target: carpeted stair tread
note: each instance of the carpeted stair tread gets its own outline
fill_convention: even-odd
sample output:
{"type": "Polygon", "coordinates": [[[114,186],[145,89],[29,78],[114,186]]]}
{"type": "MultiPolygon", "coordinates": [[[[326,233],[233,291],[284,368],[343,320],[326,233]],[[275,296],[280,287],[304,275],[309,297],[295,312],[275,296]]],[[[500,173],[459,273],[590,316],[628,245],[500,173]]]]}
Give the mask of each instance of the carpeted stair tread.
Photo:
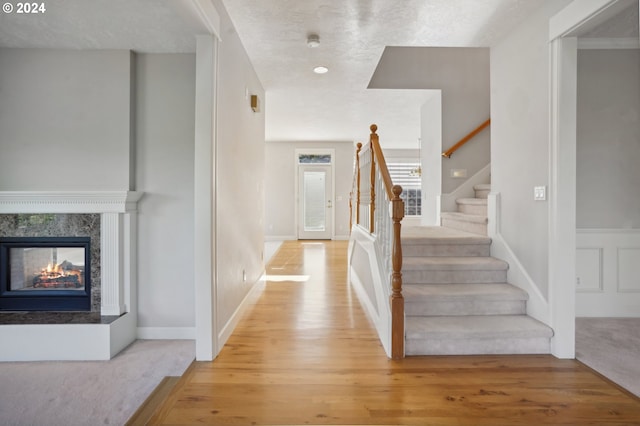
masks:
{"type": "Polygon", "coordinates": [[[485,216],[479,215],[474,215],[457,212],[441,212],[441,219],[447,219],[468,222],[482,224],[487,224],[489,219],[485,216]]]}
{"type": "Polygon", "coordinates": [[[402,228],[402,240],[403,254],[404,258],[413,257],[469,256],[490,256],[490,250],[491,240],[489,237],[440,226],[410,226],[402,228]]]}
{"type": "Polygon", "coordinates": [[[489,183],[485,184],[478,184],[473,186],[474,190],[479,191],[484,191],[491,190],[491,184],[489,183]]]}
{"type": "Polygon", "coordinates": [[[491,184],[474,185],[475,198],[460,198],[456,200],[457,212],[441,212],[441,227],[409,227],[403,230],[403,250],[406,254],[403,260],[403,293],[405,300],[405,355],[444,355],[549,353],[553,332],[549,327],[526,315],[527,292],[506,282],[507,278],[508,263],[490,256],[491,239],[487,237],[488,215],[488,196],[491,190],[491,184]]]}
{"type": "Polygon", "coordinates": [[[488,200],[487,199],[477,198],[459,198],[455,200],[458,205],[464,205],[462,204],[470,205],[483,206],[487,206],[488,202],[488,200]]]}
{"type": "Polygon", "coordinates": [[[461,298],[471,298],[475,301],[518,300],[528,300],[528,293],[519,288],[507,283],[480,283],[468,284],[457,283],[455,284],[443,284],[407,285],[403,287],[403,295],[406,303],[415,303],[423,301],[433,302],[442,301],[453,300],[461,298]]]}
{"type": "Polygon", "coordinates": [[[475,339],[495,339],[516,338],[520,339],[535,338],[550,338],[554,335],[552,329],[537,320],[525,315],[481,315],[477,316],[444,316],[422,317],[406,317],[406,339],[443,339],[452,340],[475,339]]]}
{"type": "Polygon", "coordinates": [[[508,269],[508,265],[506,261],[491,257],[410,257],[403,260],[403,271],[459,271],[463,270],[468,271],[503,271],[508,269]]]}
{"type": "Polygon", "coordinates": [[[487,199],[489,194],[491,190],[491,184],[480,184],[474,186],[475,197],[478,198],[483,199],[487,199]]]}
{"type": "Polygon", "coordinates": [[[489,237],[479,235],[455,229],[438,226],[402,226],[402,241],[403,245],[424,244],[490,244],[491,240],[489,237]]]}

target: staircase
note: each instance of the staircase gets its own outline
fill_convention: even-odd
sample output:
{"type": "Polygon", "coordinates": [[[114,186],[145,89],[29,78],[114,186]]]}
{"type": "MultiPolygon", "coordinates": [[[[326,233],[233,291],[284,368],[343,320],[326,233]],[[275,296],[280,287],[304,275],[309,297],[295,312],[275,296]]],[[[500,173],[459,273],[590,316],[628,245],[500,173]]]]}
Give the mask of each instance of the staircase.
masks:
{"type": "Polygon", "coordinates": [[[491,185],[477,185],[475,198],[457,200],[458,212],[442,214],[442,227],[403,227],[402,235],[403,265],[403,292],[405,300],[405,355],[523,354],[549,353],[553,332],[549,327],[526,315],[526,302],[529,296],[526,292],[506,282],[508,263],[490,256],[491,239],[487,235],[487,196],[491,185]]]}
{"type": "Polygon", "coordinates": [[[458,212],[441,212],[441,225],[447,227],[460,230],[482,235],[487,235],[487,197],[490,191],[490,184],[474,185],[475,194],[475,198],[462,198],[456,200],[457,208],[458,212]]]}

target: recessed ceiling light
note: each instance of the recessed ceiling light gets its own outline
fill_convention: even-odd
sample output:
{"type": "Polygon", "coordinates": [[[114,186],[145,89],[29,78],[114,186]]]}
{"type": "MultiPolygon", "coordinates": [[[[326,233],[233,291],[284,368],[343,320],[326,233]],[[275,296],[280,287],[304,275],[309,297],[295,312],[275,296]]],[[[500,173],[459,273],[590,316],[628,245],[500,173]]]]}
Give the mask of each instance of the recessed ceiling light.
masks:
{"type": "Polygon", "coordinates": [[[307,43],[308,47],[313,48],[318,47],[320,43],[320,39],[318,35],[316,34],[311,34],[308,36],[307,43]]]}
{"type": "Polygon", "coordinates": [[[313,69],[314,73],[319,74],[324,74],[328,72],[328,68],[324,66],[318,66],[313,69]]]}

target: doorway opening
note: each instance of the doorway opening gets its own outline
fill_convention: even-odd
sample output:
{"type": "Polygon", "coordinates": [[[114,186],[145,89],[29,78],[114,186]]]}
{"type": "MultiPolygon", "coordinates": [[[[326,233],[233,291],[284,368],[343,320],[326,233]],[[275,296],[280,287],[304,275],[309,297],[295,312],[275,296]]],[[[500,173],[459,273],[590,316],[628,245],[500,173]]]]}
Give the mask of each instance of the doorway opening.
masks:
{"type": "Polygon", "coordinates": [[[305,149],[307,150],[296,150],[295,157],[296,164],[297,222],[297,233],[298,239],[318,239],[329,240],[333,239],[334,229],[334,163],[335,150],[305,149]]]}

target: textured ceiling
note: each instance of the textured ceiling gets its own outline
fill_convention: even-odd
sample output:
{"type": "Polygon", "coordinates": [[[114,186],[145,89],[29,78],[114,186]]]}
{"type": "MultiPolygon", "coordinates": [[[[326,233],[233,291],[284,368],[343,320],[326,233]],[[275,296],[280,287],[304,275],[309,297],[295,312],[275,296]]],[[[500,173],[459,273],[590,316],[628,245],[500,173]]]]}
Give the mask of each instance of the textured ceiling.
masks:
{"type": "Polygon", "coordinates": [[[189,0],[51,0],[43,2],[47,11],[37,14],[0,13],[0,47],[82,49],[128,49],[141,52],[195,52],[194,32],[204,30],[193,16],[188,4],[189,0]]]}
{"type": "MultiPolygon", "coordinates": [[[[266,140],[299,141],[349,141],[366,139],[370,123],[378,123],[383,146],[415,148],[419,132],[419,108],[432,93],[427,90],[396,90],[367,88],[386,46],[463,47],[491,46],[543,3],[536,0],[222,0],[234,23],[265,90],[266,140]],[[312,49],[307,47],[306,38],[309,33],[318,33],[321,45],[312,49]],[[311,71],[317,64],[329,67],[328,74],[316,75],[311,71]]],[[[192,52],[196,49],[194,35],[205,29],[193,15],[193,0],[47,0],[47,12],[39,15],[23,15],[0,13],[0,46],[81,49],[129,49],[140,52],[192,52]]],[[[627,14],[606,28],[595,29],[593,35],[608,34],[622,22],[634,21],[627,14]]],[[[564,4],[569,0],[554,0],[564,4]]]]}
{"type": "Polygon", "coordinates": [[[430,92],[414,90],[372,90],[367,87],[386,46],[489,46],[540,5],[536,0],[359,0],[223,0],[266,91],[266,140],[361,140],[367,137],[369,124],[378,124],[383,145],[398,147],[416,147],[419,134],[419,110],[430,92]],[[311,32],[320,35],[321,45],[316,48],[307,48],[306,39],[311,32]],[[314,75],[311,70],[318,65],[328,66],[329,72],[323,75],[314,75]]]}

